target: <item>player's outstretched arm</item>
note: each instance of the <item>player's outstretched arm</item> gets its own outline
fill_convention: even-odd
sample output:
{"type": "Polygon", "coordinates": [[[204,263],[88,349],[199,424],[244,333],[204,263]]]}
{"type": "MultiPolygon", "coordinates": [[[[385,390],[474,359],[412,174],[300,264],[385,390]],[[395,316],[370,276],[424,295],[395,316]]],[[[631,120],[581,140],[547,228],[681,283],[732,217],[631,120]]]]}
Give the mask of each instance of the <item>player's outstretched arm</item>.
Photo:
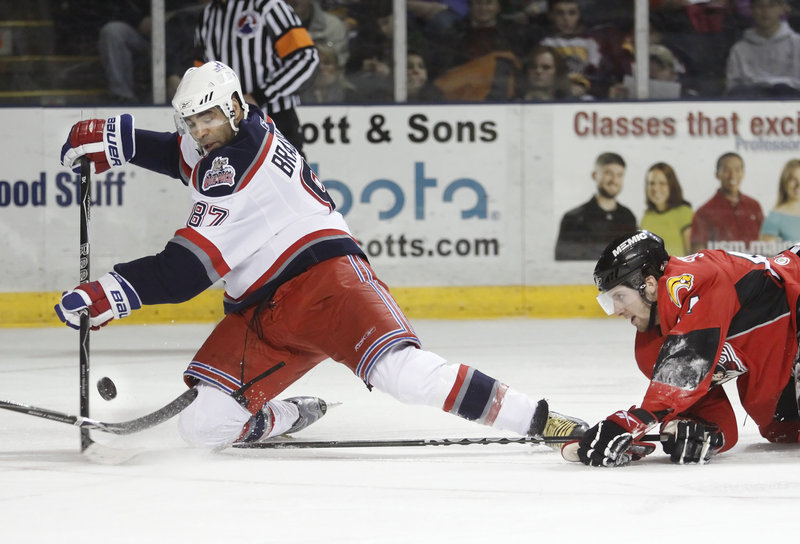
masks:
{"type": "MultiPolygon", "coordinates": [[[[178,132],[159,132],[143,129],[135,129],[135,141],[136,155],[130,159],[131,164],[177,179],[181,179],[181,153],[178,132]]],[[[191,165],[187,165],[186,177],[191,174],[191,165]]],[[[191,136],[186,137],[191,140],[191,136]]]]}

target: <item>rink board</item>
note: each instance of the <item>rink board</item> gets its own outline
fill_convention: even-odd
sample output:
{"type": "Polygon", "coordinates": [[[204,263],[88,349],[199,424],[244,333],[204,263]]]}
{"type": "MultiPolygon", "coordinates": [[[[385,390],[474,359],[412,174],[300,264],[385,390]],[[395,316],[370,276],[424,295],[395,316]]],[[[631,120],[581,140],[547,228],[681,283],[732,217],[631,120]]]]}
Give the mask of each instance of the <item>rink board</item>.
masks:
{"type": "MultiPolygon", "coordinates": [[[[781,167],[788,159],[800,155],[800,114],[795,102],[672,102],[620,104],[492,105],[301,107],[308,159],[338,205],[381,278],[392,287],[397,299],[411,314],[423,317],[596,316],[591,285],[592,261],[555,262],[554,246],[562,213],[588,200],[595,188],[590,175],[595,157],[606,150],[620,153],[627,162],[626,183],[619,200],[640,218],[644,209],[644,173],[654,162],[665,161],[674,166],[687,198],[696,209],[716,191],[715,159],[727,150],[741,153],[747,166],[742,191],[758,200],[766,213],[774,204],[781,167]]],[[[111,109],[71,108],[9,108],[0,112],[8,126],[18,127],[15,137],[4,145],[8,159],[0,179],[0,239],[6,252],[0,264],[0,325],[48,324],[54,296],[77,283],[77,176],[59,164],[59,152],[69,127],[77,120],[121,113],[111,109]]],[[[102,174],[94,179],[91,233],[93,278],[116,264],[160,251],[190,214],[189,194],[181,183],[129,166],[102,174]]],[[[211,293],[177,309],[158,309],[141,312],[141,319],[193,321],[216,318],[220,313],[219,293],[211,293]]],[[[169,131],[174,128],[170,108],[129,108],[139,128],[169,131]]],[[[746,251],[770,253],[775,247],[749,247],[746,251]]]]}

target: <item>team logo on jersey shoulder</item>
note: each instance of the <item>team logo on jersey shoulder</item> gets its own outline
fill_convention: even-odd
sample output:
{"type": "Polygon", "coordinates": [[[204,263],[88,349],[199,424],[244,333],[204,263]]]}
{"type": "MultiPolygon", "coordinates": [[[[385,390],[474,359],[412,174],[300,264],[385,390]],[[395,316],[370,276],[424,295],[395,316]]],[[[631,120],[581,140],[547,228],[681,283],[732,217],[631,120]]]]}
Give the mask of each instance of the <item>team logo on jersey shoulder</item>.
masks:
{"type": "Polygon", "coordinates": [[[202,185],[204,191],[216,186],[223,185],[231,186],[235,185],[235,169],[230,165],[228,157],[217,157],[213,160],[211,168],[204,174],[202,185]]]}
{"type": "Polygon", "coordinates": [[[259,30],[262,25],[262,21],[258,13],[251,10],[247,10],[236,20],[236,28],[235,30],[238,37],[245,39],[249,39],[254,37],[255,33],[259,30]]]}
{"type": "Polygon", "coordinates": [[[773,260],[776,265],[786,266],[787,265],[791,262],[789,258],[785,256],[780,255],[776,257],[773,260]]]}
{"type": "Polygon", "coordinates": [[[686,289],[687,291],[692,290],[694,278],[692,274],[681,274],[681,275],[668,278],[667,283],[667,288],[669,296],[672,301],[676,306],[681,307],[681,302],[679,296],[681,290],[686,289]]]}

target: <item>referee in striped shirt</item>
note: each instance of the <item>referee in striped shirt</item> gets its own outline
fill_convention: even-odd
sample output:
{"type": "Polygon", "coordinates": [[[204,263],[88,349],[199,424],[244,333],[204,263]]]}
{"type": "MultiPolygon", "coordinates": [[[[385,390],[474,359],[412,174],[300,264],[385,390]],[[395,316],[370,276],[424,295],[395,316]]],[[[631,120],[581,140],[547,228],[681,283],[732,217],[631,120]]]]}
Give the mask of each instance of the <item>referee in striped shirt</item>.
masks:
{"type": "Polygon", "coordinates": [[[319,57],[311,37],[292,8],[283,0],[214,0],[205,7],[196,35],[196,62],[219,61],[231,67],[239,76],[247,101],[257,104],[270,116],[279,130],[303,154],[303,138],[299,120],[295,109],[299,102],[299,91],[312,80],[319,63],[319,57]]]}

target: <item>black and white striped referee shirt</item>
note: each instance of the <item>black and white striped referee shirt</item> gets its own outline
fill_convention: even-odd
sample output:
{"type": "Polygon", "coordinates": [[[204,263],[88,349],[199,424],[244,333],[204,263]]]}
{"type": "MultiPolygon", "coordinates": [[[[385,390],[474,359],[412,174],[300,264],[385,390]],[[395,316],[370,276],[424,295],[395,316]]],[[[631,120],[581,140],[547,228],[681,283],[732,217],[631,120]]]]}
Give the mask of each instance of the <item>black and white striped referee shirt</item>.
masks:
{"type": "Polygon", "coordinates": [[[220,61],[231,67],[238,74],[244,92],[253,96],[259,105],[266,108],[267,114],[292,109],[299,104],[298,92],[313,76],[320,60],[312,39],[293,10],[282,0],[215,0],[204,8],[203,16],[197,31],[196,39],[198,62],[220,61]]]}

